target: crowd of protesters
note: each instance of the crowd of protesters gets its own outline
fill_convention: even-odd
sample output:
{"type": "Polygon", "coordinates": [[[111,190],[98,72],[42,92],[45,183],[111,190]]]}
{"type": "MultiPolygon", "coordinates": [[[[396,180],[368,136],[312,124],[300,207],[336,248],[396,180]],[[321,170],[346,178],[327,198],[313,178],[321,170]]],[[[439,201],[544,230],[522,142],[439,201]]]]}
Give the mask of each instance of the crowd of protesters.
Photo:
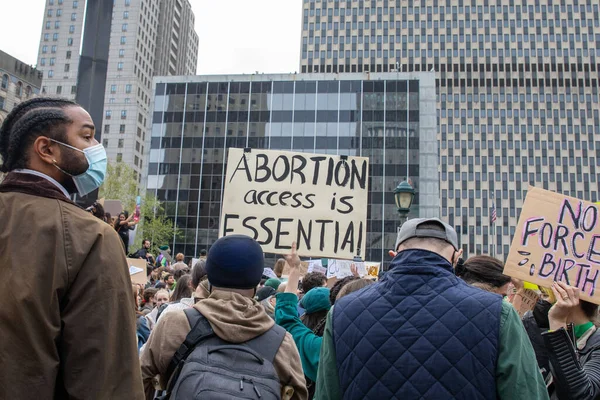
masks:
{"type": "Polygon", "coordinates": [[[266,268],[261,246],[252,238],[235,234],[218,239],[193,265],[179,252],[172,261],[170,246],[162,245],[152,254],[152,241],[144,240],[139,250],[129,253],[129,232],[137,222],[125,212],[113,219],[97,202],[85,210],[71,201],[70,194],[86,195],[101,186],[106,168],[106,153],[94,138],[94,126],[89,114],[74,102],[37,97],[17,105],[0,127],[0,172],[8,173],[0,186],[0,220],[5,221],[0,240],[1,290],[4,300],[0,313],[0,357],[4,362],[0,377],[0,398],[77,399],[232,398],[267,399],[591,399],[600,398],[600,334],[595,326],[599,306],[579,299],[579,290],[558,281],[549,288],[539,288],[539,301],[522,317],[516,312],[525,293],[525,283],[503,275],[503,264],[492,256],[476,255],[464,261],[455,230],[438,219],[410,219],[399,230],[389,270],[377,280],[361,278],[353,266],[353,275],[337,280],[316,272],[303,273],[295,246],[271,268],[266,268]],[[147,261],[147,284],[132,285],[126,256],[147,261]]]}

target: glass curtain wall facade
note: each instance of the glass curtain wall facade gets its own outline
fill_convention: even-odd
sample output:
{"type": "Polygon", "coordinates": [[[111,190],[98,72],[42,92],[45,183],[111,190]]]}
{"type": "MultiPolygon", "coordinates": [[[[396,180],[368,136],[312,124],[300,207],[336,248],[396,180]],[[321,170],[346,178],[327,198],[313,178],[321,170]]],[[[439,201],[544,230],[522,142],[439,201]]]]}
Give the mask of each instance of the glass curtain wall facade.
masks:
{"type": "MultiPolygon", "coordinates": [[[[257,148],[368,157],[370,161],[366,260],[387,262],[387,251],[393,248],[398,224],[398,216],[394,203],[393,188],[408,176],[417,192],[411,214],[433,216],[439,215],[439,194],[436,152],[424,156],[427,164],[422,172],[421,143],[435,144],[435,91],[433,74],[426,74],[429,87],[420,85],[419,75],[411,75],[412,79],[399,79],[400,74],[383,74],[378,80],[368,80],[364,74],[349,74],[336,80],[324,75],[257,75],[227,82],[224,77],[196,77],[186,82],[177,82],[175,77],[156,84],[155,98],[147,188],[166,204],[167,213],[181,233],[171,244],[175,252],[181,252],[190,257],[197,256],[202,249],[208,249],[217,238],[228,147],[257,148]],[[421,135],[421,121],[424,117],[427,135],[421,135]],[[421,107],[422,97],[428,102],[426,107],[421,107]],[[423,198],[427,203],[421,211],[423,198]],[[421,179],[428,183],[421,187],[421,179]]],[[[272,263],[276,256],[268,256],[268,263],[272,263]]]]}

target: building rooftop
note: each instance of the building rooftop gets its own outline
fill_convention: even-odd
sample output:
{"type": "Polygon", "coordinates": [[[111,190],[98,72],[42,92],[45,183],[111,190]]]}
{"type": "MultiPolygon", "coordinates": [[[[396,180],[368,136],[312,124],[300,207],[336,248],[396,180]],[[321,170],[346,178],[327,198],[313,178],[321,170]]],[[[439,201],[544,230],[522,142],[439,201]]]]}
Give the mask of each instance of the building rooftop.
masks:
{"type": "Polygon", "coordinates": [[[41,88],[43,73],[35,68],[0,50],[0,69],[11,75],[18,77],[21,80],[28,83],[35,88],[41,88]]]}

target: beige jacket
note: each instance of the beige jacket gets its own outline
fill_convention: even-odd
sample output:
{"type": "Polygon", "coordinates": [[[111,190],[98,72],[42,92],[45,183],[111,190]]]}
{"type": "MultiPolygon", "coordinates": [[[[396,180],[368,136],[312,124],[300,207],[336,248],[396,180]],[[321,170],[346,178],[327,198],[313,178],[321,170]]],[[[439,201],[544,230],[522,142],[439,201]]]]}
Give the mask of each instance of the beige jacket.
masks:
{"type": "MultiPolygon", "coordinates": [[[[121,241],[113,228],[70,202],[60,192],[53,198],[16,192],[2,192],[10,182],[8,177],[0,189],[0,260],[2,305],[0,311],[0,399],[36,398],[40,400],[63,399],[108,400],[120,399],[139,400],[144,398],[137,350],[135,310],[130,277],[121,241]]],[[[15,189],[33,192],[43,187],[45,196],[54,196],[54,189],[43,178],[24,177],[31,181],[27,189],[15,184],[15,189]]]]}
{"type": "MultiPolygon", "coordinates": [[[[216,290],[207,298],[194,305],[209,321],[214,331],[220,338],[233,343],[242,343],[252,339],[264,333],[274,325],[274,321],[268,317],[261,305],[254,300],[232,292],[216,290]]],[[[156,375],[160,375],[160,385],[164,390],[168,379],[165,375],[170,362],[173,356],[185,339],[191,328],[183,311],[174,311],[161,317],[151,334],[141,355],[142,376],[147,400],[153,399],[154,391],[153,380],[156,375]]],[[[301,362],[297,348],[290,334],[287,332],[274,361],[274,365],[283,389],[286,385],[292,387],[294,393],[291,399],[307,399],[308,395],[301,362]]]]}

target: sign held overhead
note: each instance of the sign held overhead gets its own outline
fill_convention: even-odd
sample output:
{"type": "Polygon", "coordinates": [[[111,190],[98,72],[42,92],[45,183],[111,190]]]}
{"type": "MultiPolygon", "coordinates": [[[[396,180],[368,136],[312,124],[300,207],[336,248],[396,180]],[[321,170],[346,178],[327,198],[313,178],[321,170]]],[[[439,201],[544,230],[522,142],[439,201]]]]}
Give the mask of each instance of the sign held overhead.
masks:
{"type": "Polygon", "coordinates": [[[242,234],[255,238],[266,252],[282,254],[291,249],[292,242],[297,241],[298,255],[305,256],[351,259],[357,255],[363,255],[365,250],[368,189],[368,158],[350,157],[255,149],[249,150],[230,147],[229,151],[219,235],[242,234]]]}
{"type": "Polygon", "coordinates": [[[504,270],[505,274],[516,278],[535,283],[543,287],[550,287],[553,281],[560,281],[580,289],[580,297],[584,300],[600,304],[600,236],[599,206],[591,203],[537,188],[531,188],[528,193],[522,210],[504,270]]]}

